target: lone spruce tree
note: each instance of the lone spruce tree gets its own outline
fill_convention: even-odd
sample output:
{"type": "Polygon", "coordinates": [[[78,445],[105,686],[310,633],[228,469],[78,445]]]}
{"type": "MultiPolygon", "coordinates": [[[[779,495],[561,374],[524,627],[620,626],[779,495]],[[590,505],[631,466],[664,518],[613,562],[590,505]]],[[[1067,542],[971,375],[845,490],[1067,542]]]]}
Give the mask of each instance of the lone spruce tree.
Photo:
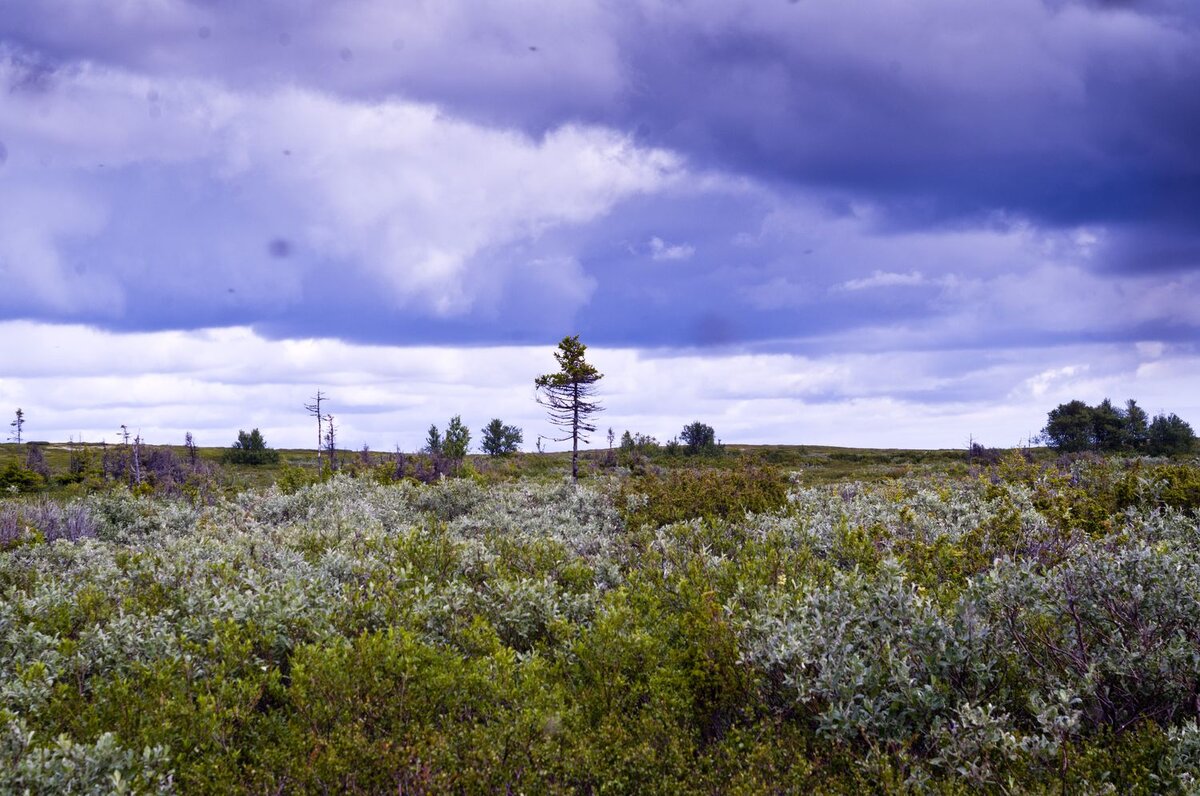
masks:
{"type": "Polygon", "coordinates": [[[540,404],[547,407],[551,423],[563,429],[566,433],[562,438],[553,438],[557,441],[572,440],[572,479],[578,481],[578,448],[581,441],[587,444],[587,435],[597,429],[588,419],[603,409],[595,397],[595,384],[603,377],[595,367],[585,361],[586,346],[580,342],[577,335],[562,338],[555,356],[561,369],[557,372],[540,376],[535,379],[535,386],[540,393],[537,399],[540,404]]]}

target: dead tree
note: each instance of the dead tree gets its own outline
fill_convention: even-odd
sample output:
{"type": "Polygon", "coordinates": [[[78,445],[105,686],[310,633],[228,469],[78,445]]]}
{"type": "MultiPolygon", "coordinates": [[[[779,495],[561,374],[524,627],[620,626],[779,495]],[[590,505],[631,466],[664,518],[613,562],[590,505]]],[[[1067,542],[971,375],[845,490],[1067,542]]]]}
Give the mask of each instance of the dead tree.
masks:
{"type": "Polygon", "coordinates": [[[324,416],[324,421],[326,430],[324,439],[329,458],[331,471],[337,469],[336,442],[336,429],[334,417],[331,413],[324,416]]]}
{"type": "Polygon", "coordinates": [[[133,462],[134,474],[136,485],[140,487],[142,484],[141,459],[141,450],[142,440],[140,433],[134,438],[133,453],[133,462]]]}
{"type": "Polygon", "coordinates": [[[317,441],[317,460],[318,472],[321,468],[321,459],[323,443],[325,438],[323,434],[323,416],[321,412],[321,404],[328,398],[319,389],[310,404],[305,404],[305,408],[308,413],[316,417],[318,430],[317,441]]]}

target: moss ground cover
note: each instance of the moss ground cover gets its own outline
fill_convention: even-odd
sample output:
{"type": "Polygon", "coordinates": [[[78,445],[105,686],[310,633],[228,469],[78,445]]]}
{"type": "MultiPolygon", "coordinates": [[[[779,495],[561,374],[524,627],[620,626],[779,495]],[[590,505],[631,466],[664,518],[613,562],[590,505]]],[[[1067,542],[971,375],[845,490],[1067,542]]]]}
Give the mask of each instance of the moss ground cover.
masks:
{"type": "Polygon", "coordinates": [[[81,497],[0,502],[0,792],[361,793],[789,793],[902,792],[1191,793],[1200,787],[1200,469],[1195,462],[1088,458],[1036,461],[1015,454],[994,465],[867,480],[787,479],[767,461],[752,469],[658,468],[639,475],[608,469],[578,486],[547,479],[470,477],[427,486],[348,477],[214,496],[210,502],[108,491],[81,497]]]}

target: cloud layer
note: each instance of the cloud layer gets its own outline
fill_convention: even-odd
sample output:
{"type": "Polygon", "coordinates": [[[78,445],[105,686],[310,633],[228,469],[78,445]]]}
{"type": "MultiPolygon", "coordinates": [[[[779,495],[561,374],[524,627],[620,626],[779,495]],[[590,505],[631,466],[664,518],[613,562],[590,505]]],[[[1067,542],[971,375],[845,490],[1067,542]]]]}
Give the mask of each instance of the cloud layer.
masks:
{"type": "MultiPolygon", "coordinates": [[[[751,2],[747,0],[583,0],[569,4],[280,0],[238,4],[175,0],[49,0],[7,6],[0,21],[0,320],[87,326],[150,341],[206,339],[234,327],[263,341],[322,340],[446,353],[463,345],[499,351],[551,344],[568,332],[611,351],[667,351],[703,362],[778,355],[780,368],[863,358],[923,363],[934,376],[914,386],[877,362],[823,388],[828,401],[896,400],[936,407],[957,399],[979,362],[1025,360],[1040,374],[1114,372],[1077,354],[1134,363],[1150,349],[1167,351],[1155,378],[1185,382],[1200,328],[1200,8],[1186,0],[1116,3],[1075,0],[1022,0],[969,8],[954,0],[751,2]]],[[[984,380],[995,411],[1011,399],[1011,383],[984,380]]],[[[760,438],[765,425],[744,425],[738,433],[760,438]]]]}
{"type": "MultiPolygon", "coordinates": [[[[20,350],[6,353],[0,405],[25,408],[29,439],[113,441],[122,423],[156,442],[179,442],[187,430],[203,445],[229,445],[239,429],[260,427],[273,446],[309,446],[313,430],[303,408],[319,386],[327,395],[345,447],[418,450],[430,423],[442,425],[456,413],[476,432],[494,416],[523,427],[529,450],[539,435],[557,435],[534,400],[533,377],[555,367],[550,347],[402,347],[358,345],[331,339],[270,340],[242,326],[203,332],[100,333],[83,326],[8,322],[0,325],[0,336],[25,341],[20,350]]],[[[603,429],[641,431],[667,441],[689,421],[703,418],[727,441],[768,444],[782,441],[888,447],[963,447],[970,437],[992,445],[1018,445],[1040,430],[1047,407],[1077,397],[1096,403],[1104,397],[1135,397],[1150,411],[1200,416],[1200,357],[1171,346],[1096,344],[1045,349],[824,355],[677,352],[618,348],[589,348],[588,356],[605,375],[600,391],[605,410],[592,444],[603,445],[603,429]]]]}

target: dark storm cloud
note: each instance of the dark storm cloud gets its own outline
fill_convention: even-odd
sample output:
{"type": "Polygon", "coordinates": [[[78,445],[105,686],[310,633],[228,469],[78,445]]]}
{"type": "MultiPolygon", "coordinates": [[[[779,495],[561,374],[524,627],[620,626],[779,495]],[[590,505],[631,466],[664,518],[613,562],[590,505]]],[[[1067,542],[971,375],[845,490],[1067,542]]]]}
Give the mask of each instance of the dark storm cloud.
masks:
{"type": "Polygon", "coordinates": [[[136,13],[137,3],[121,3],[115,18],[107,4],[41,3],[0,22],[0,35],[37,53],[25,79],[37,85],[51,72],[46,62],[90,58],[160,74],[185,74],[260,86],[292,81],[355,97],[406,96],[439,103],[465,116],[539,132],[572,120],[610,124],[685,153],[695,162],[754,175],[757,179],[847,190],[887,204],[890,223],[921,225],[1003,209],[1054,225],[1124,221],[1170,221],[1183,228],[1200,213],[1200,32],[1200,7],[1186,2],[1015,2],[968,8],[949,2],[847,4],[815,0],[803,3],[625,3],[593,7],[584,3],[552,16],[493,3],[467,9],[452,2],[435,11],[390,11],[374,3],[166,3],[136,13]],[[44,24],[55,8],[63,17],[59,25],[44,24]]]}
{"type": "Polygon", "coordinates": [[[1169,221],[1192,226],[1200,210],[1200,55],[1194,19],[1162,21],[1127,13],[1087,12],[1075,7],[1052,12],[1027,3],[997,4],[974,20],[939,4],[838,5],[839,13],[803,12],[831,6],[808,2],[753,21],[733,20],[715,30],[683,24],[675,15],[648,19],[644,34],[627,45],[642,90],[631,94],[630,117],[638,119],[653,139],[675,146],[706,162],[751,173],[764,180],[826,186],[870,197],[890,207],[889,222],[915,226],[1003,210],[1055,225],[1125,221],[1169,221]],[[947,11],[944,20],[913,12],[923,6],[947,11]],[[856,15],[885,17],[857,26],[856,15]]]}
{"type": "Polygon", "coordinates": [[[0,298],[4,316],[83,320],[125,330],[249,324],[274,337],[326,335],[371,342],[539,342],[570,331],[607,344],[715,347],[785,343],[798,351],[1057,344],[1078,340],[1188,339],[1200,326],[1191,304],[1200,276],[1200,7],[1190,2],[950,2],[583,2],[546,9],[499,3],[162,2],[45,0],[0,14],[0,53],[9,97],[45,117],[0,143],[0,181],[19,175],[47,209],[60,207],[58,190],[79,200],[37,240],[22,225],[7,264],[39,262],[27,283],[48,299],[0,298]],[[570,124],[611,130],[644,151],[657,146],[678,154],[694,179],[682,186],[598,187],[582,209],[504,208],[539,169],[560,168],[556,159],[521,160],[570,124]],[[476,125],[499,134],[444,152],[400,162],[368,133],[353,137],[393,103],[433,102],[438,119],[396,113],[395,138],[422,124],[476,125]],[[105,68],[120,73],[124,92],[72,117],[63,113],[105,68]],[[475,173],[503,143],[517,166],[472,189],[475,173]],[[488,230],[466,244],[443,216],[462,210],[461,231],[488,230]],[[45,179],[30,168],[34,158],[68,164],[45,179]],[[80,305],[69,298],[85,289],[110,299],[80,305]],[[372,205],[393,189],[381,175],[414,189],[372,205]],[[472,217],[457,202],[487,193],[472,217]],[[315,140],[309,128],[320,124],[332,131],[315,140]],[[491,225],[491,204],[508,216],[491,225]]]}

